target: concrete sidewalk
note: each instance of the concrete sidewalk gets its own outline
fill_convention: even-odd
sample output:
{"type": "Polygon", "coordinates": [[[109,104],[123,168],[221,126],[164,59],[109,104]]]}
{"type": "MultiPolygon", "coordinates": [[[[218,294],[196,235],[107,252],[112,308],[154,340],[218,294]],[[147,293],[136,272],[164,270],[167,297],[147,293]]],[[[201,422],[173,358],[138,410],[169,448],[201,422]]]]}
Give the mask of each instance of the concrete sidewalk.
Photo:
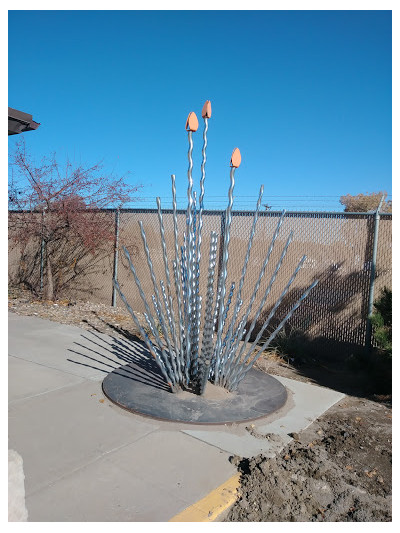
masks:
{"type": "Polygon", "coordinates": [[[26,499],[29,521],[123,521],[168,521],[209,494],[236,474],[236,468],[230,464],[229,457],[234,454],[248,457],[264,452],[274,456],[290,439],[288,433],[300,431],[343,397],[341,393],[283,378],[279,378],[289,391],[289,401],[278,413],[253,422],[257,433],[274,433],[274,439],[260,439],[251,435],[245,428],[249,423],[226,426],[199,426],[159,421],[126,412],[110,402],[102,393],[101,383],[108,372],[128,362],[130,353],[140,348],[131,342],[33,317],[20,316],[9,313],[9,447],[22,456],[24,466],[26,499]]]}

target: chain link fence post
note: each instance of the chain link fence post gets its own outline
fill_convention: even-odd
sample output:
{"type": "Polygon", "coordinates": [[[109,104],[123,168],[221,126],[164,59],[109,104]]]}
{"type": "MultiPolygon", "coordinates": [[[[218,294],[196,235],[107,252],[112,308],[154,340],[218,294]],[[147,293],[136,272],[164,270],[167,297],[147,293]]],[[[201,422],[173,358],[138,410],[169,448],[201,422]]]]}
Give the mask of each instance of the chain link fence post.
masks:
{"type": "Polygon", "coordinates": [[[365,346],[368,353],[371,351],[372,345],[372,324],[370,318],[373,311],[374,293],[376,273],[376,265],[377,255],[380,211],[382,204],[383,204],[384,196],[382,196],[379,204],[374,216],[374,224],[373,247],[371,266],[370,285],[369,289],[368,310],[366,328],[366,335],[365,346]]]}

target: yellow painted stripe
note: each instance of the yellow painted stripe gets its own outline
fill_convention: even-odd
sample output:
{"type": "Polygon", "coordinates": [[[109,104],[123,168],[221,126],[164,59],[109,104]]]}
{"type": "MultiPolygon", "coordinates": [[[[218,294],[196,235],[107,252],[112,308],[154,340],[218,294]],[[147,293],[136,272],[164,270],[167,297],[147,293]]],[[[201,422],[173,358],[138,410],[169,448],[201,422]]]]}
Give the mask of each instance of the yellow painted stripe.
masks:
{"type": "Polygon", "coordinates": [[[211,522],[215,520],[237,500],[237,490],[239,486],[240,474],[236,474],[227,481],[215,489],[206,496],[169,520],[171,522],[211,522]]]}

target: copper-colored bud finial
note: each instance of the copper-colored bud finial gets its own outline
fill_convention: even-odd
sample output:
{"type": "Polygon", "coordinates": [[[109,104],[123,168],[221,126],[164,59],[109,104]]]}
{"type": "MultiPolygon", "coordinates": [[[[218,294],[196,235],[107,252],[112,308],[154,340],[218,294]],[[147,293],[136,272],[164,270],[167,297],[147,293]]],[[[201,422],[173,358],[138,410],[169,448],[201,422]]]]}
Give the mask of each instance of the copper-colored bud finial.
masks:
{"type": "Polygon", "coordinates": [[[185,128],[186,128],[187,131],[191,131],[193,132],[197,131],[198,127],[198,120],[196,115],[194,112],[190,112],[187,119],[185,128]]]}
{"type": "Polygon", "coordinates": [[[233,167],[237,168],[240,166],[241,162],[241,154],[239,149],[237,148],[235,148],[232,154],[230,162],[230,166],[233,167]]]}
{"type": "Polygon", "coordinates": [[[211,118],[212,109],[211,108],[211,102],[208,100],[207,100],[204,105],[202,111],[202,117],[205,118],[211,118]]]}

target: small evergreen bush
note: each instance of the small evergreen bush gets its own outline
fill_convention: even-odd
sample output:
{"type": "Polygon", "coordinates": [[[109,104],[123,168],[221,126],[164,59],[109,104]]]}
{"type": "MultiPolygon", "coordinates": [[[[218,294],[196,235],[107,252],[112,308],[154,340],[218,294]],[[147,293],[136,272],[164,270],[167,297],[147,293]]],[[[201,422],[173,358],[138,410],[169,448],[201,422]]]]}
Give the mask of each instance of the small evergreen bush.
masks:
{"type": "Polygon", "coordinates": [[[374,306],[375,309],[370,318],[372,324],[374,341],[379,352],[383,355],[391,358],[392,354],[392,291],[385,287],[384,287],[379,298],[375,301],[374,306]]]}

